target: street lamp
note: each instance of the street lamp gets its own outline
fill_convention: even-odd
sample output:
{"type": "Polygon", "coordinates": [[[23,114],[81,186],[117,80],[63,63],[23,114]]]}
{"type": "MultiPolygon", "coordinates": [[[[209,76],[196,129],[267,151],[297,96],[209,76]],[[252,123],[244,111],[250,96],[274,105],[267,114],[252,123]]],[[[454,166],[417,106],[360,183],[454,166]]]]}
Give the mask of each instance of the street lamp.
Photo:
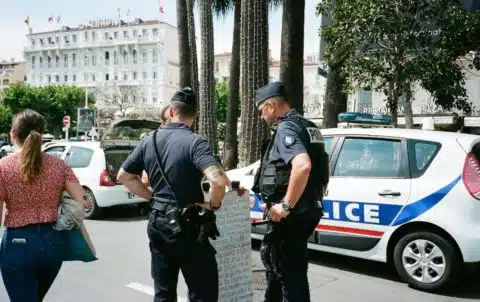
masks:
{"type": "Polygon", "coordinates": [[[85,53],[84,59],[84,63],[85,81],[85,108],[88,108],[88,83],[87,66],[88,54],[88,50],[86,50],[85,53]]]}

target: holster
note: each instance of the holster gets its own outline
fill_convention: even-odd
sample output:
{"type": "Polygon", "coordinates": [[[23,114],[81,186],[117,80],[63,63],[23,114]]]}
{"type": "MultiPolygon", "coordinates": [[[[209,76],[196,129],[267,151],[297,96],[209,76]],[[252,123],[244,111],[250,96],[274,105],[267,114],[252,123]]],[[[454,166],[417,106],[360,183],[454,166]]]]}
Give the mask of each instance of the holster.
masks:
{"type": "Polygon", "coordinates": [[[216,216],[213,211],[203,209],[197,205],[190,205],[183,212],[182,216],[182,220],[187,238],[190,241],[194,241],[198,243],[205,243],[210,238],[216,240],[220,235],[216,223],[216,216]]]}

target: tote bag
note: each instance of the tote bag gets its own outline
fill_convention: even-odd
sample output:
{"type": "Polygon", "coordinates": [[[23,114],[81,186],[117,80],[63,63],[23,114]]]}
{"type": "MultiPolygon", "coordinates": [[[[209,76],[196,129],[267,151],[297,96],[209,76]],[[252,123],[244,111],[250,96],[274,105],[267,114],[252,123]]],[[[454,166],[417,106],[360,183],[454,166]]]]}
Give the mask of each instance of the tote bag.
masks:
{"type": "Polygon", "coordinates": [[[58,213],[57,222],[54,228],[58,231],[65,231],[67,238],[67,244],[64,259],[64,261],[74,261],[91,262],[97,260],[95,249],[85,226],[83,223],[83,219],[85,214],[83,204],[75,200],[65,197],[64,197],[60,205],[58,213]]]}

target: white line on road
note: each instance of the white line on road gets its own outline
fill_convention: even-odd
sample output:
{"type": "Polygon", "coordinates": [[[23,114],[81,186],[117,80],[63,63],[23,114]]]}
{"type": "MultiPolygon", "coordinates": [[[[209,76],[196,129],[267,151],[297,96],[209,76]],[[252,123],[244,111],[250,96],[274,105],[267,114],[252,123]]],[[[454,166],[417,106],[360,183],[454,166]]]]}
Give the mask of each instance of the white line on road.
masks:
{"type": "MultiPolygon", "coordinates": [[[[146,294],[152,296],[154,296],[154,290],[152,287],[141,284],[139,283],[134,282],[127,284],[126,287],[146,294]]],[[[187,302],[187,299],[183,297],[178,296],[177,298],[177,302],[187,302]]]]}

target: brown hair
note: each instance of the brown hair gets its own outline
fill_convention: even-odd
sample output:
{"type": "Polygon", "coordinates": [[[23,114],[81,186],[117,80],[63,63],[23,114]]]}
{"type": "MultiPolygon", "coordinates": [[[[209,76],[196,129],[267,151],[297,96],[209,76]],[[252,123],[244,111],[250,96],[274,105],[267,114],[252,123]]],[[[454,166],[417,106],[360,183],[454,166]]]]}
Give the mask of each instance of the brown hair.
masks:
{"type": "Polygon", "coordinates": [[[27,109],[16,114],[13,119],[12,125],[12,129],[15,133],[19,143],[23,146],[21,154],[20,176],[23,181],[30,182],[41,173],[42,159],[42,154],[41,150],[42,142],[42,137],[46,123],[42,115],[30,109],[27,109]]]}

